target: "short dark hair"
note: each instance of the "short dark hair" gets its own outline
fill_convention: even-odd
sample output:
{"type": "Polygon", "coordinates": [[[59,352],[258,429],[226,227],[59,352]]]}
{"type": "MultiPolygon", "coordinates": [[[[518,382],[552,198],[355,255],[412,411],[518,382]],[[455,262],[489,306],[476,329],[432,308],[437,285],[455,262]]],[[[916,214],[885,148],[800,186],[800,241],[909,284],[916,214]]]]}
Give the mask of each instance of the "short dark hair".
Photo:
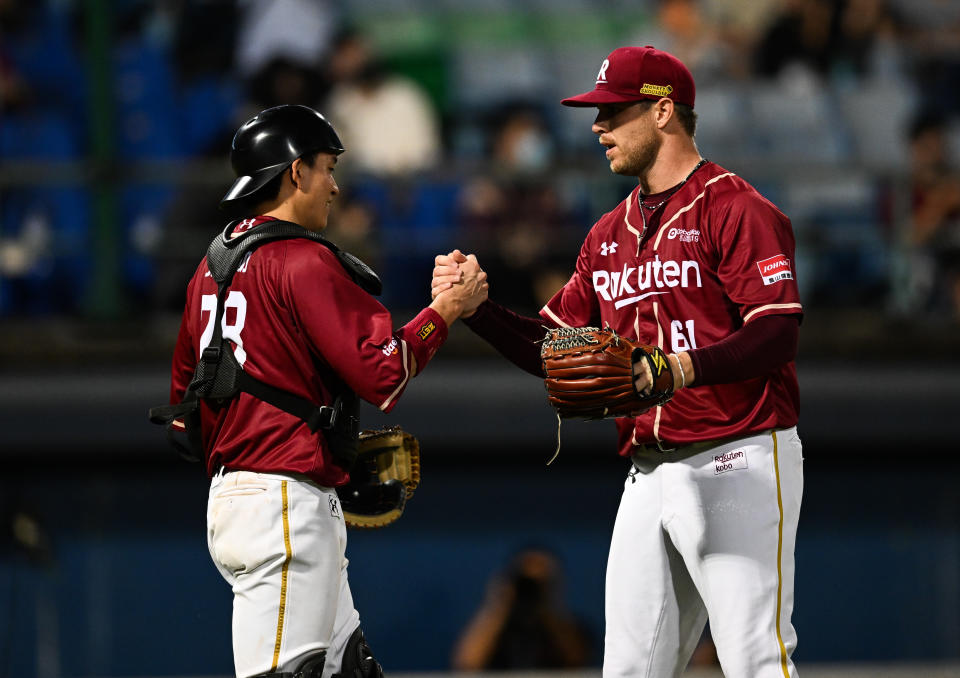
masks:
{"type": "MultiPolygon", "coordinates": [[[[697,114],[691,106],[674,102],[675,114],[680,125],[689,136],[694,137],[695,135],[697,119],[697,114]]],[[[648,110],[655,104],[657,100],[651,99],[642,99],[635,103],[644,104],[644,110],[648,110]]]]}
{"type": "Polygon", "coordinates": [[[697,114],[690,105],[675,103],[675,110],[678,120],[683,128],[689,136],[694,137],[696,132],[697,114]]]}

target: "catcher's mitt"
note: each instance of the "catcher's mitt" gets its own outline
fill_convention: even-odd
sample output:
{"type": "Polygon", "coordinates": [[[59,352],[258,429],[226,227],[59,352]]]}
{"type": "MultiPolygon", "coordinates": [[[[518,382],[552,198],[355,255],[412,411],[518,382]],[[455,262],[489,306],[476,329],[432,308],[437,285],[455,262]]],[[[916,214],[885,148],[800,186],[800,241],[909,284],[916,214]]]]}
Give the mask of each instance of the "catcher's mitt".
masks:
{"type": "Polygon", "coordinates": [[[662,350],[655,346],[634,343],[609,328],[583,327],[550,329],[543,341],[541,353],[548,399],[562,418],[598,419],[612,417],[635,416],[657,405],[665,404],[673,396],[674,380],[670,363],[662,350]],[[634,364],[647,373],[647,388],[641,393],[636,392],[634,364]]]}
{"type": "Polygon", "coordinates": [[[396,426],[384,429],[362,431],[359,436],[358,453],[356,460],[350,470],[350,482],[337,489],[347,526],[359,528],[379,528],[394,522],[402,515],[406,501],[411,498],[420,481],[420,462],[418,440],[413,436],[396,426]]]}

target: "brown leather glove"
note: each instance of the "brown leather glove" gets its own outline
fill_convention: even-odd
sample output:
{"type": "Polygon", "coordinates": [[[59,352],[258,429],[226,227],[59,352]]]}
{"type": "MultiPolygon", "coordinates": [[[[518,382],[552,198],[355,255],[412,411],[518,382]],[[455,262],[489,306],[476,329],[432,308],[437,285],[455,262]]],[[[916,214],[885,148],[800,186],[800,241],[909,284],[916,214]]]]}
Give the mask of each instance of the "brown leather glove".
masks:
{"type": "Polygon", "coordinates": [[[619,335],[610,328],[583,327],[579,328],[561,328],[549,330],[542,344],[541,353],[548,399],[562,418],[597,419],[615,417],[635,416],[655,406],[664,404],[672,398],[674,382],[671,366],[665,353],[659,347],[635,343],[619,335]],[[641,369],[646,374],[648,386],[639,394],[633,384],[641,369]]]}

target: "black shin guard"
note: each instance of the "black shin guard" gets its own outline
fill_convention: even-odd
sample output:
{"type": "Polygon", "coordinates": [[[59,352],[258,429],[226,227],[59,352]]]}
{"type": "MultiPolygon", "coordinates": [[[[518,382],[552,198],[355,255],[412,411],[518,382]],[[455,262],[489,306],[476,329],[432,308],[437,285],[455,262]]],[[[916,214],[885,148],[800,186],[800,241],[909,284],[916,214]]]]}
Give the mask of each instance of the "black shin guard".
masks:
{"type": "Polygon", "coordinates": [[[326,651],[322,650],[308,654],[293,672],[270,672],[258,675],[252,678],[322,678],[323,669],[325,664],[326,651]]]}
{"type": "Polygon", "coordinates": [[[372,654],[372,650],[367,643],[360,627],[357,627],[346,644],[342,659],[340,672],[334,674],[331,678],[383,678],[384,674],[381,666],[372,654]]]}

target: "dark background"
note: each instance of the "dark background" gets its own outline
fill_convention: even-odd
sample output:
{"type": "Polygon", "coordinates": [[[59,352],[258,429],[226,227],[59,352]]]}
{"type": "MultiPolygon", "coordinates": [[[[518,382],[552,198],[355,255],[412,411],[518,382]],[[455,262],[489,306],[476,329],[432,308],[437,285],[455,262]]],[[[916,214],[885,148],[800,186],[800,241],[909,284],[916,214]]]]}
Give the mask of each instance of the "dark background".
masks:
{"type": "MultiPolygon", "coordinates": [[[[4,519],[27,515],[40,533],[34,546],[5,540],[0,586],[0,658],[13,676],[41,672],[42,662],[58,662],[61,675],[120,675],[192,673],[225,674],[230,672],[230,591],[210,562],[205,541],[206,480],[200,468],[177,459],[145,417],[146,407],[162,399],[166,388],[165,364],[130,369],[108,368],[6,376],[0,384],[0,427],[17,452],[6,452],[2,485],[4,519]]],[[[548,467],[555,443],[555,418],[541,395],[542,384],[496,359],[470,362],[441,356],[411,386],[391,418],[367,408],[364,426],[400,422],[421,437],[424,481],[399,522],[379,531],[349,533],[351,587],[368,636],[382,661],[396,671],[448,669],[452,643],[484,596],[487,581],[519,547],[534,544],[554,549],[564,566],[566,599],[594,635],[597,666],[602,639],[603,575],[608,541],[627,467],[613,452],[614,432],[610,422],[563,422],[560,456],[548,467]]],[[[808,365],[801,362],[802,405],[800,430],[805,456],[804,501],[797,541],[795,625],[799,633],[798,662],[956,659],[960,634],[958,463],[951,428],[960,381],[928,368],[906,365],[808,365]]]]}
{"type": "MultiPolygon", "coordinates": [[[[795,270],[805,310],[798,361],[806,485],[797,543],[795,623],[799,636],[797,662],[956,662],[960,657],[960,481],[956,427],[960,417],[960,6],[939,0],[577,0],[363,1],[101,0],[0,1],[0,676],[226,675],[230,673],[230,592],[209,560],[205,540],[206,480],[201,470],[177,459],[145,412],[167,399],[169,366],[186,282],[224,217],[215,207],[233,178],[227,159],[232,130],[263,107],[303,102],[329,114],[378,75],[421,92],[414,110],[347,138],[350,121],[379,108],[357,105],[335,122],[348,149],[336,171],[342,189],[328,235],[373,265],[386,282],[383,301],[402,325],[425,304],[433,256],[456,246],[475,252],[491,275],[491,297],[529,315],[567,279],[588,226],[635,186],[631,179],[611,176],[589,127],[593,111],[561,108],[560,98],[590,88],[602,58],[620,44],[655,44],[685,59],[697,80],[698,145],[704,155],[746,178],[791,218],[797,239],[795,270]],[[360,161],[366,136],[388,149],[413,136],[411,118],[433,120],[436,152],[426,163],[390,169],[360,161]],[[372,61],[352,74],[335,69],[352,34],[372,61]]],[[[614,454],[612,423],[563,423],[559,458],[547,468],[556,443],[556,421],[538,381],[515,370],[459,325],[433,364],[412,382],[390,419],[366,409],[363,425],[401,424],[423,443],[423,483],[400,522],[373,533],[350,532],[351,582],[368,638],[388,670],[447,669],[454,639],[483,599],[488,581],[521,545],[545,545],[562,558],[567,602],[595,636],[594,666],[600,665],[605,555],[627,463],[614,454]]]]}

